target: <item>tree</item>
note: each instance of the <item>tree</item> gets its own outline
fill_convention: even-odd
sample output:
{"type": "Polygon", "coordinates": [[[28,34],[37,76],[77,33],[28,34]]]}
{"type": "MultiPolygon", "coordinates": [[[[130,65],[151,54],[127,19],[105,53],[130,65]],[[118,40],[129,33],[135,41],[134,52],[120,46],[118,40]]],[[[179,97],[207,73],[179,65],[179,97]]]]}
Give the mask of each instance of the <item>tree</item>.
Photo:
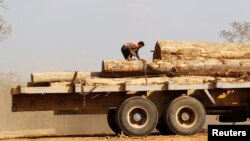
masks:
{"type": "MultiPolygon", "coordinates": [[[[8,26],[6,22],[1,15],[0,16],[0,41],[5,39],[10,34],[11,30],[11,26],[9,24],[8,26]]],[[[6,8],[6,7],[3,2],[3,0],[0,0],[0,8],[6,8]]]]}
{"type": "Polygon", "coordinates": [[[232,28],[231,30],[224,30],[220,31],[219,35],[226,40],[226,41],[231,42],[243,43],[250,42],[250,22],[239,22],[235,21],[229,24],[232,28]]]}

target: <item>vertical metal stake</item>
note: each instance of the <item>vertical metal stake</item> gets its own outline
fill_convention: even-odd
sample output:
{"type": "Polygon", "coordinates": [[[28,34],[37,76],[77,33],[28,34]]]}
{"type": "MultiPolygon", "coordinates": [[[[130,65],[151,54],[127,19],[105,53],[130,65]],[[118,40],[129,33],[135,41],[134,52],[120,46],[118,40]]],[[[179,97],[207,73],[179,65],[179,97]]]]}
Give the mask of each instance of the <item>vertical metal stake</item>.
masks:
{"type": "Polygon", "coordinates": [[[86,105],[86,99],[85,101],[86,97],[85,99],[85,93],[83,91],[83,84],[81,82],[81,95],[83,95],[83,106],[85,109],[86,105]]]}

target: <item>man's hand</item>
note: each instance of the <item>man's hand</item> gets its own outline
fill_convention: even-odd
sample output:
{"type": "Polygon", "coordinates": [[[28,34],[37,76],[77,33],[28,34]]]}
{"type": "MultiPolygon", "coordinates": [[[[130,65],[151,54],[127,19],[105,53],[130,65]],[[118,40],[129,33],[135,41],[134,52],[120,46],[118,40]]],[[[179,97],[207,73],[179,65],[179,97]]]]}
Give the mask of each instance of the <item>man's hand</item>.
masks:
{"type": "Polygon", "coordinates": [[[142,59],[139,58],[138,60],[146,62],[146,60],[142,59]]]}
{"type": "Polygon", "coordinates": [[[136,56],[136,53],[132,51],[131,52],[132,56],[136,56]]]}

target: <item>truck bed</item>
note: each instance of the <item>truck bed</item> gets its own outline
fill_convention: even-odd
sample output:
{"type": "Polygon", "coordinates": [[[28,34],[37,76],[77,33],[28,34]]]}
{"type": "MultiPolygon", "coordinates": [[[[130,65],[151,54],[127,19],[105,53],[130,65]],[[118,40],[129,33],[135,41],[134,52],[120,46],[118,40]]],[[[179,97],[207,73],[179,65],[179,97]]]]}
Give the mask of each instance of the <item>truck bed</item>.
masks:
{"type": "Polygon", "coordinates": [[[72,84],[71,82],[51,82],[45,86],[43,82],[40,86],[39,84],[27,86],[19,86],[12,89],[11,94],[15,95],[18,94],[54,94],[54,93],[58,94],[87,93],[110,92],[118,92],[141,91],[158,91],[173,90],[208,89],[223,88],[221,89],[232,88],[250,88],[250,82],[243,79],[235,78],[208,77],[200,76],[190,76],[168,77],[163,76],[161,77],[154,77],[144,78],[142,77],[138,78],[134,77],[124,78],[106,78],[96,77],[86,78],[84,82],[80,83],[76,83],[72,84]]]}

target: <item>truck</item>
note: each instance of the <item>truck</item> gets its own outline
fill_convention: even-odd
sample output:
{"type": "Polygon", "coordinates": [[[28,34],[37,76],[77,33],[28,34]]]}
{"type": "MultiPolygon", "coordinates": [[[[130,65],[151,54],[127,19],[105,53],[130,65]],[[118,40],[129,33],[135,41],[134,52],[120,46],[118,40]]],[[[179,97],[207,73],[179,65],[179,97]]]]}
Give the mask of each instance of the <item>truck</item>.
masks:
{"type": "MultiPolygon", "coordinates": [[[[97,72],[55,72],[31,73],[31,81],[25,86],[17,86],[11,90],[12,102],[12,112],[31,111],[54,111],[55,115],[66,114],[107,114],[107,123],[114,133],[123,133],[129,136],[145,136],[150,134],[155,128],[162,134],[192,135],[201,131],[205,123],[206,115],[219,115],[219,122],[243,122],[250,118],[250,81],[245,77],[220,76],[197,75],[191,74],[170,75],[162,70],[162,73],[148,73],[145,68],[148,65],[142,65],[143,71],[139,73],[133,73],[133,75],[120,75],[127,72],[119,73],[114,72],[119,68],[112,71],[114,73],[106,73],[105,71],[97,72]]],[[[165,60],[158,56],[162,53],[157,52],[161,46],[158,40],[153,55],[153,59],[165,60]]],[[[145,64],[144,60],[133,60],[131,61],[122,61],[126,63],[145,64]]],[[[182,48],[188,47],[182,44],[182,48]]],[[[170,59],[164,55],[165,59],[170,59]]],[[[204,45],[209,43],[200,43],[204,45]]],[[[187,56],[190,57],[190,52],[187,56]]],[[[198,54],[199,58],[202,55],[198,54]]],[[[214,69],[214,66],[209,68],[214,69]]],[[[119,65],[120,68],[124,67],[119,65]]]]}

